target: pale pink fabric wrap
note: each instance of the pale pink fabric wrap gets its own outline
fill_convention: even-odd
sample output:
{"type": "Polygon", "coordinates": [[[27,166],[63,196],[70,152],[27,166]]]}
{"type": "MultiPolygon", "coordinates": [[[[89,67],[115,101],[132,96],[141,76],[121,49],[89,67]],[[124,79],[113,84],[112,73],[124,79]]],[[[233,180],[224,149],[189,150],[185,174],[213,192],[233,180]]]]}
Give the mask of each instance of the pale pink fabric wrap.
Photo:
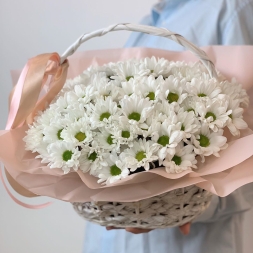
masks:
{"type": "MultiPolygon", "coordinates": [[[[102,186],[96,183],[97,179],[87,174],[72,172],[66,175],[59,169],[50,169],[45,164],[41,164],[39,159],[35,159],[35,154],[24,150],[24,144],[22,140],[28,127],[23,121],[31,122],[34,115],[38,109],[43,109],[54,97],[58,90],[52,82],[49,86],[51,90],[29,113],[25,110],[24,118],[18,121],[13,130],[0,131],[0,148],[0,157],[9,173],[21,186],[38,195],[48,196],[70,202],[78,201],[83,202],[92,200],[101,201],[134,201],[154,196],[178,188],[194,184],[220,196],[226,196],[236,189],[245,184],[253,182],[253,135],[250,129],[243,131],[240,139],[234,140],[230,139],[228,148],[221,152],[221,158],[208,157],[205,164],[200,166],[196,172],[188,171],[178,174],[167,174],[162,169],[158,169],[133,175],[111,186],[102,186]]],[[[233,77],[240,81],[250,96],[250,107],[245,113],[245,119],[251,128],[253,128],[253,46],[212,46],[203,48],[214,63],[217,69],[229,79],[233,77]]],[[[173,52],[155,49],[132,48],[134,49],[116,49],[82,52],[69,58],[68,78],[72,78],[78,75],[90,65],[99,65],[110,62],[114,62],[131,58],[139,58],[155,56],[175,61],[193,62],[198,60],[189,52],[173,52]]],[[[55,67],[54,76],[60,76],[61,84],[68,65],[55,67]]],[[[42,90],[41,86],[36,89],[42,90]]]]}

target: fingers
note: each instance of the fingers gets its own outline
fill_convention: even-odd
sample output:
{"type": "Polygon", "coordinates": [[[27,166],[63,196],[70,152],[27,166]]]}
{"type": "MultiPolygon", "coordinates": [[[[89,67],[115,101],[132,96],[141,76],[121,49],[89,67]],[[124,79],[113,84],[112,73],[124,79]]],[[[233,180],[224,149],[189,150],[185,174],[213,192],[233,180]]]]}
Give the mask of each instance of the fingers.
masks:
{"type": "Polygon", "coordinates": [[[118,229],[122,229],[122,228],[110,226],[108,226],[107,225],[106,230],[110,231],[108,230],[118,229]]]}
{"type": "Polygon", "coordinates": [[[187,223],[179,227],[179,229],[183,235],[188,235],[190,232],[191,223],[187,223]]]}
{"type": "Polygon", "coordinates": [[[151,231],[153,229],[146,229],[132,228],[130,227],[125,229],[126,231],[134,234],[138,234],[147,233],[151,231]]]}
{"type": "MultiPolygon", "coordinates": [[[[147,233],[151,231],[153,229],[144,229],[128,227],[124,229],[127,230],[126,231],[134,234],[138,234],[147,233]]],[[[179,227],[179,229],[183,235],[188,235],[190,232],[190,228],[191,224],[189,223],[187,223],[179,227]]],[[[105,228],[109,231],[115,229],[122,229],[124,228],[112,227],[114,226],[109,226],[105,228]]]]}
{"type": "MultiPolygon", "coordinates": [[[[151,229],[142,229],[129,227],[124,229],[126,230],[126,231],[134,234],[138,234],[147,233],[151,231],[151,229]]],[[[114,226],[109,226],[105,228],[109,231],[115,229],[121,229],[123,228],[112,227],[114,226]]]]}

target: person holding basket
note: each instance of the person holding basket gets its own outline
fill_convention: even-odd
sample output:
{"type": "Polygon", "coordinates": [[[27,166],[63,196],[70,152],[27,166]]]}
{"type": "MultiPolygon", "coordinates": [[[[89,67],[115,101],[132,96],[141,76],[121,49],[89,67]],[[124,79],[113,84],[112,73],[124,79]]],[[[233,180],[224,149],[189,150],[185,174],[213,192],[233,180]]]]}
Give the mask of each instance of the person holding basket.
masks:
{"type": "MultiPolygon", "coordinates": [[[[192,224],[188,223],[179,228],[171,228],[153,231],[134,228],[120,229],[115,229],[112,227],[107,227],[108,232],[102,227],[87,222],[85,234],[85,239],[83,249],[83,253],[129,253],[134,251],[140,253],[147,253],[156,252],[163,253],[167,252],[180,253],[216,253],[249,253],[243,247],[243,236],[242,223],[246,211],[252,209],[253,203],[253,184],[248,184],[235,191],[227,197],[221,198],[217,196],[213,196],[212,201],[208,209],[198,218],[192,224]]],[[[218,45],[253,45],[253,0],[162,0],[153,7],[151,14],[144,18],[141,23],[147,25],[166,28],[182,35],[197,46],[218,45]]],[[[164,38],[140,33],[133,33],[126,44],[126,47],[148,47],[179,51],[184,50],[181,46],[164,38]]]]}

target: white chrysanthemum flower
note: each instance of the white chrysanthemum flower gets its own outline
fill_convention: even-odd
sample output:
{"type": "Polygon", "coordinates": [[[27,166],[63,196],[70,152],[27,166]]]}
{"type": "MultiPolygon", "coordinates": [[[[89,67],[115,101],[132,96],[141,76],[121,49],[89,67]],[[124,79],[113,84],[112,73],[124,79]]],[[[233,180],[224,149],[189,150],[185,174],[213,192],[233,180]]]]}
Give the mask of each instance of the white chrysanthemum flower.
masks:
{"type": "Polygon", "coordinates": [[[168,118],[172,121],[170,122],[174,121],[175,118],[170,118],[165,114],[162,113],[155,109],[154,109],[153,113],[149,116],[145,122],[146,126],[144,129],[144,127],[140,129],[139,130],[139,135],[144,135],[142,136],[146,137],[153,133],[153,125],[159,122],[160,123],[161,123],[168,119],[168,118]]]}
{"type": "Polygon", "coordinates": [[[63,119],[55,117],[53,121],[51,121],[51,124],[47,126],[44,126],[43,133],[43,141],[49,144],[60,140],[63,140],[63,138],[61,135],[61,134],[63,130],[66,126],[67,125],[72,123],[73,122],[66,120],[68,119],[63,119]]]}
{"type": "Polygon", "coordinates": [[[75,121],[67,126],[66,128],[62,130],[61,134],[61,138],[65,139],[64,140],[64,141],[73,143],[77,145],[80,145],[87,144],[92,141],[93,136],[90,128],[87,121],[86,122],[87,118],[81,118],[77,121],[75,121]]]}
{"type": "Polygon", "coordinates": [[[48,145],[48,152],[50,156],[50,160],[49,167],[52,168],[62,168],[62,169],[66,175],[70,170],[71,169],[76,170],[74,171],[78,170],[79,164],[79,160],[78,160],[81,153],[73,143],[70,143],[62,141],[59,141],[48,145]]]}
{"type": "MultiPolygon", "coordinates": [[[[147,129],[145,129],[143,128],[138,131],[138,135],[140,135],[144,137],[145,138],[149,138],[154,135],[154,134],[162,123],[163,122],[166,120],[168,120],[168,117],[164,114],[160,113],[157,111],[155,111],[154,114],[153,114],[148,118],[146,122],[147,124],[147,129]]],[[[172,119],[170,118],[169,118],[170,120],[172,119]]]]}
{"type": "Polygon", "coordinates": [[[56,118],[54,117],[60,117],[60,114],[49,108],[47,109],[43,112],[40,111],[34,119],[34,121],[36,125],[36,126],[40,126],[42,129],[46,126],[50,125],[52,120],[56,118]]]}
{"type": "Polygon", "coordinates": [[[101,76],[106,76],[108,79],[108,81],[113,79],[110,78],[115,75],[116,75],[115,71],[113,70],[115,67],[116,63],[113,63],[111,62],[107,64],[106,65],[93,67],[91,66],[89,69],[89,70],[93,75],[97,75],[95,74],[101,73],[101,76]]]}
{"type": "Polygon", "coordinates": [[[140,167],[144,167],[145,171],[150,169],[150,163],[157,160],[159,158],[156,154],[158,147],[158,146],[153,144],[155,143],[151,141],[147,141],[144,139],[140,139],[137,141],[133,142],[133,147],[129,149],[124,150],[120,155],[121,158],[123,162],[125,162],[132,172],[136,170],[136,169],[140,167]]]}
{"type": "Polygon", "coordinates": [[[241,83],[240,85],[234,77],[231,81],[232,82],[227,81],[227,80],[221,83],[221,88],[223,93],[229,96],[230,99],[235,100],[239,100],[241,106],[246,107],[249,105],[249,97],[246,92],[244,88],[243,90],[241,83]]]}
{"type": "Polygon", "coordinates": [[[107,162],[105,162],[104,155],[104,153],[100,150],[92,145],[90,146],[92,147],[88,146],[82,147],[81,153],[79,158],[80,168],[84,173],[90,171],[90,174],[95,175],[99,169],[100,170],[102,167],[103,166],[107,166],[107,162]]]}
{"type": "Polygon", "coordinates": [[[91,84],[94,89],[94,94],[93,99],[95,100],[103,98],[111,97],[112,100],[114,100],[117,98],[118,92],[118,88],[115,84],[115,82],[112,82],[108,81],[108,79],[105,75],[103,76],[104,73],[100,73],[96,75],[95,75],[93,79],[92,81],[91,79],[91,84]]]}
{"type": "Polygon", "coordinates": [[[177,113],[177,122],[180,122],[181,124],[181,131],[185,132],[184,133],[184,138],[190,138],[192,134],[196,132],[199,129],[200,125],[198,121],[195,116],[194,112],[193,111],[189,111],[189,112],[183,110],[185,109],[181,108],[177,113]]]}
{"type": "MultiPolygon", "coordinates": [[[[67,79],[63,87],[60,92],[59,92],[55,98],[59,99],[57,98],[61,96],[62,96],[67,92],[73,90],[73,88],[75,84],[73,80],[71,79],[67,79]]],[[[55,101],[56,100],[51,101],[54,103],[55,101]]]]}
{"type": "Polygon", "coordinates": [[[227,110],[228,105],[227,101],[216,100],[214,101],[210,100],[205,103],[203,103],[197,102],[197,106],[196,107],[197,111],[200,116],[200,121],[204,123],[208,124],[209,128],[216,132],[220,129],[225,127],[226,124],[232,111],[231,110],[227,110]]]}
{"type": "MultiPolygon", "coordinates": [[[[90,82],[90,78],[92,74],[91,71],[85,70],[87,71],[85,71],[81,74],[73,79],[72,82],[73,88],[76,85],[83,85],[87,86],[90,82]]],[[[72,91],[72,88],[71,89],[72,91]]]]}
{"type": "Polygon", "coordinates": [[[148,97],[150,101],[157,101],[160,87],[160,85],[164,83],[163,77],[161,76],[155,79],[153,76],[148,76],[150,77],[143,77],[140,79],[139,80],[139,84],[135,89],[135,94],[137,94],[143,97],[144,98],[148,97]]]}
{"type": "Polygon", "coordinates": [[[36,148],[36,152],[39,154],[34,158],[38,159],[37,158],[41,159],[41,163],[47,163],[47,164],[51,162],[51,158],[47,148],[48,148],[48,143],[42,142],[41,141],[41,145],[36,148]]]}
{"type": "Polygon", "coordinates": [[[29,129],[26,131],[26,135],[23,139],[25,143],[25,148],[26,150],[30,150],[33,152],[38,152],[38,148],[41,146],[43,139],[43,132],[41,126],[36,124],[37,125],[29,125],[29,129]]]}
{"type": "Polygon", "coordinates": [[[116,80],[124,81],[128,81],[132,78],[137,78],[141,76],[147,75],[149,72],[149,70],[143,70],[140,65],[136,60],[128,60],[130,61],[123,62],[119,62],[115,67],[114,71],[116,72],[116,76],[112,77],[113,78],[116,80]]]}
{"type": "Polygon", "coordinates": [[[79,104],[77,103],[72,106],[74,107],[69,108],[69,110],[67,112],[61,113],[61,118],[62,120],[67,122],[66,125],[75,121],[77,121],[82,118],[86,118],[86,121],[87,123],[91,121],[87,115],[87,114],[86,110],[82,104],[79,104]]]}
{"type": "Polygon", "coordinates": [[[197,102],[201,102],[201,101],[198,97],[192,96],[191,97],[187,97],[183,102],[181,105],[181,106],[184,110],[188,112],[193,111],[196,115],[197,113],[197,102]]]}
{"type": "Polygon", "coordinates": [[[207,73],[207,71],[203,64],[199,62],[195,63],[176,62],[175,62],[171,62],[170,65],[170,74],[181,79],[184,79],[189,82],[194,78],[200,78],[204,75],[202,74],[206,75],[210,80],[210,76],[207,73]]]}
{"type": "Polygon", "coordinates": [[[186,145],[185,147],[183,142],[180,142],[178,146],[176,148],[175,153],[174,155],[168,154],[163,162],[164,167],[165,165],[165,170],[169,173],[180,173],[183,171],[193,168],[197,168],[196,163],[197,165],[197,161],[195,158],[196,155],[193,150],[195,148],[191,145],[186,145]]]}
{"type": "MultiPolygon", "coordinates": [[[[178,123],[177,116],[175,112],[178,110],[176,102],[171,104],[166,101],[163,100],[160,104],[160,102],[156,104],[154,110],[155,108],[155,114],[153,114],[158,120],[159,121],[163,122],[165,120],[169,120],[171,124],[175,124],[178,123]]],[[[155,118],[154,120],[156,120],[155,118]]]]}
{"type": "Polygon", "coordinates": [[[68,112],[68,108],[73,104],[73,101],[75,104],[76,100],[75,97],[71,96],[69,92],[67,92],[62,96],[57,99],[56,102],[50,105],[50,110],[52,110],[58,113],[67,112],[68,112]]]}
{"type": "Polygon", "coordinates": [[[95,105],[91,104],[90,105],[86,107],[89,112],[91,116],[91,123],[93,127],[102,127],[106,125],[111,124],[113,120],[113,118],[118,118],[118,117],[121,113],[120,109],[117,107],[117,103],[113,101],[111,97],[107,97],[104,99],[99,99],[97,100],[95,105]]]}
{"type": "Polygon", "coordinates": [[[209,128],[208,125],[204,124],[206,125],[202,125],[200,130],[194,135],[192,135],[191,140],[194,146],[195,146],[194,150],[196,154],[199,154],[202,158],[202,162],[204,162],[204,156],[208,156],[213,155],[219,157],[219,151],[226,148],[227,146],[226,141],[227,143],[227,138],[223,136],[223,130],[221,129],[216,132],[212,132],[209,128]]]}
{"type": "Polygon", "coordinates": [[[245,129],[249,126],[247,124],[243,119],[243,108],[241,108],[239,107],[240,101],[238,100],[234,100],[230,99],[228,108],[232,111],[230,115],[229,113],[229,120],[227,126],[229,129],[232,135],[237,136],[241,135],[239,129],[245,129]]]}
{"type": "Polygon", "coordinates": [[[173,125],[171,124],[169,119],[161,123],[156,124],[156,130],[155,128],[152,136],[152,140],[156,142],[156,146],[158,146],[159,147],[158,154],[160,161],[161,161],[165,158],[168,153],[172,155],[174,155],[175,151],[175,148],[178,144],[182,140],[184,136],[184,132],[182,131],[181,130],[181,124],[173,125]]]}
{"type": "MultiPolygon", "coordinates": [[[[55,97],[52,101],[51,104],[54,104],[58,99],[60,97],[64,96],[64,94],[70,92],[71,90],[72,92],[74,88],[77,83],[73,80],[75,79],[70,79],[66,80],[66,81],[63,87],[55,97]]],[[[78,79],[80,79],[80,76],[77,76],[79,77],[75,77],[78,79]]]]}
{"type": "Polygon", "coordinates": [[[126,166],[125,164],[116,153],[117,152],[112,152],[105,160],[105,161],[107,164],[108,165],[101,168],[102,169],[96,171],[99,179],[98,182],[99,183],[105,182],[106,184],[110,184],[115,182],[123,178],[126,178],[129,174],[129,170],[126,166]]]}
{"type": "Polygon", "coordinates": [[[130,96],[135,93],[136,87],[137,85],[138,87],[139,82],[140,81],[132,78],[127,82],[125,81],[126,82],[121,82],[121,88],[119,88],[119,100],[123,98],[125,95],[130,96]]]}
{"type": "Polygon", "coordinates": [[[218,82],[215,78],[213,78],[209,80],[205,80],[201,79],[193,78],[191,82],[186,83],[186,90],[189,94],[191,96],[204,97],[208,97],[212,99],[217,97],[221,92],[222,91],[220,86],[218,82]]]}
{"type": "Polygon", "coordinates": [[[153,56],[150,58],[147,57],[141,60],[140,61],[141,65],[139,66],[143,69],[147,69],[150,71],[150,75],[157,77],[161,75],[163,76],[167,76],[170,69],[169,68],[169,61],[163,58],[159,58],[157,59],[153,56]]]}
{"type": "Polygon", "coordinates": [[[94,100],[96,89],[95,91],[95,87],[92,85],[84,86],[86,85],[76,85],[74,88],[74,93],[76,96],[76,100],[82,104],[86,104],[90,102],[93,98],[94,100]]]}
{"type": "Polygon", "coordinates": [[[126,118],[121,117],[120,116],[119,121],[115,126],[112,131],[113,131],[113,136],[115,136],[115,139],[122,145],[127,145],[131,148],[133,144],[131,143],[139,136],[137,135],[141,133],[139,129],[134,126],[136,125],[131,125],[126,118]]]}
{"type": "Polygon", "coordinates": [[[161,84],[161,87],[159,92],[159,96],[161,100],[164,100],[169,102],[167,103],[171,103],[175,102],[179,104],[181,104],[186,97],[187,97],[187,93],[184,92],[185,80],[183,79],[177,78],[171,75],[166,79],[164,83],[161,84]]]}
{"type": "Polygon", "coordinates": [[[113,150],[113,149],[118,150],[119,150],[120,145],[118,141],[113,134],[113,130],[109,130],[107,127],[107,129],[101,128],[100,131],[102,132],[98,132],[94,138],[95,142],[103,149],[107,150],[107,152],[113,150]]]}
{"type": "Polygon", "coordinates": [[[125,96],[120,102],[121,107],[123,113],[128,120],[130,124],[140,124],[144,123],[147,118],[151,115],[153,109],[153,105],[151,101],[147,98],[141,98],[141,97],[134,94],[130,97],[125,96]]]}

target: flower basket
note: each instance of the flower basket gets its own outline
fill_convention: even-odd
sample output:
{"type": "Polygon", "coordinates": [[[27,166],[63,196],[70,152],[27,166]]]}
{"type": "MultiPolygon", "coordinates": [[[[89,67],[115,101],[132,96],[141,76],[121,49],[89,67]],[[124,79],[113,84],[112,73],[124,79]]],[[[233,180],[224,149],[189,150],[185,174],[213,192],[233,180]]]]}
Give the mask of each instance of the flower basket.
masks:
{"type": "Polygon", "coordinates": [[[22,194],[48,196],[72,203],[76,211],[86,219],[104,226],[149,228],[160,228],[183,225],[203,213],[210,203],[212,195],[225,196],[241,186],[253,181],[253,169],[249,165],[253,158],[253,149],[250,148],[253,137],[252,131],[247,127],[242,106],[247,106],[249,102],[247,95],[236,80],[230,81],[216,71],[214,65],[205,52],[194,45],[181,36],[165,29],[131,24],[119,24],[81,36],[60,58],[58,54],[44,54],[31,59],[23,70],[12,96],[9,116],[6,129],[0,133],[0,145],[6,144],[6,149],[0,149],[0,156],[5,166],[7,174],[14,180],[13,187],[22,194]],[[70,57],[82,43],[94,37],[101,36],[109,32],[119,30],[137,31],[169,38],[187,48],[200,59],[201,63],[182,63],[189,60],[189,53],[177,53],[151,49],[119,49],[96,52],[85,52],[77,56],[70,57]],[[166,58],[157,60],[154,56],[166,58]],[[248,147],[246,151],[242,151],[242,147],[248,147]],[[74,79],[66,81],[67,76],[74,79]],[[98,66],[88,68],[92,64],[98,66]],[[177,61],[172,62],[173,56],[177,61]],[[138,60],[129,60],[134,57],[138,60]]]}
{"type": "Polygon", "coordinates": [[[73,203],[75,211],[82,217],[87,220],[103,226],[123,227],[133,227],[147,229],[152,229],[179,226],[184,224],[193,220],[203,213],[209,205],[213,194],[194,185],[186,187],[178,189],[153,197],[135,202],[104,202],[106,201],[95,202],[73,203]]]}

